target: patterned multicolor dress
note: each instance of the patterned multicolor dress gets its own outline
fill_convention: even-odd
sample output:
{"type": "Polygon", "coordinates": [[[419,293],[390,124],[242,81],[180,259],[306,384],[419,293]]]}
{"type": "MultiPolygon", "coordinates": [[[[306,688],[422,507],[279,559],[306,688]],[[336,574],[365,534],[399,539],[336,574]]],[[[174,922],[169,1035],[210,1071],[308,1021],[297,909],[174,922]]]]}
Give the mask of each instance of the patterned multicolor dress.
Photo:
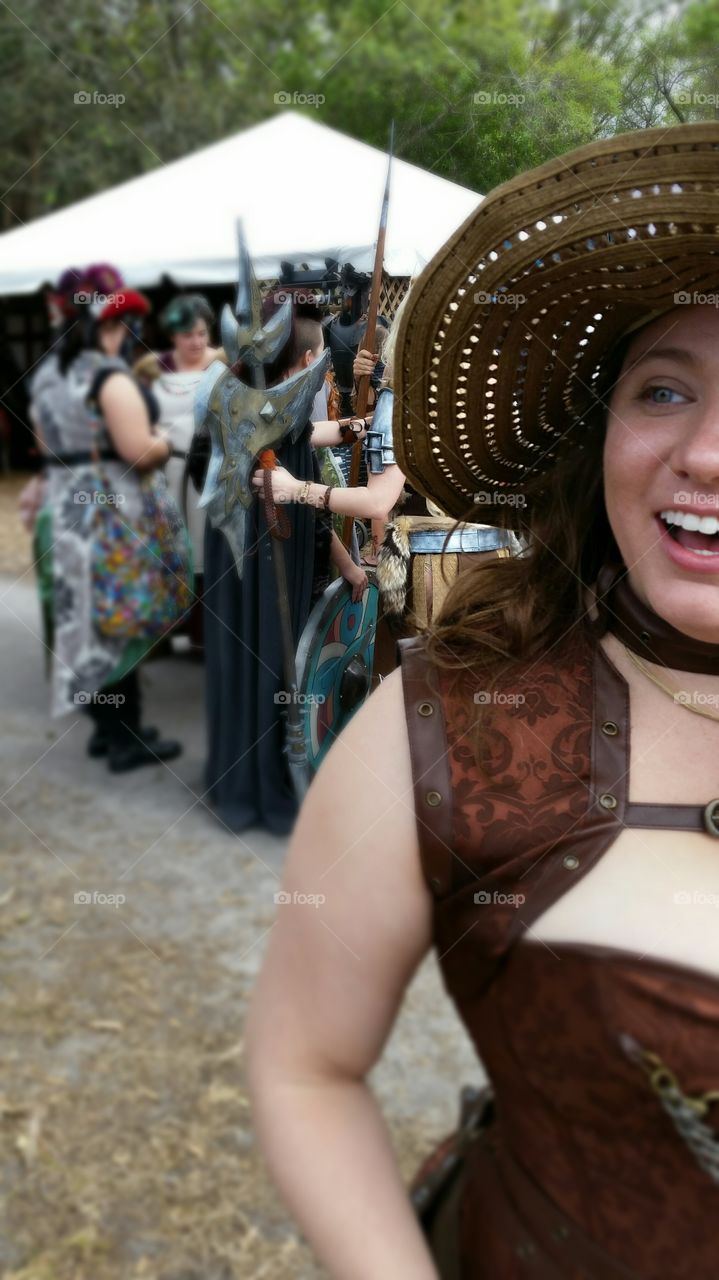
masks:
{"type": "Polygon", "coordinates": [[[152,639],[111,639],[99,633],[92,620],[92,560],[95,496],[101,489],[113,495],[125,518],[132,521],[141,515],[142,503],[139,475],[121,458],[102,458],[102,484],[93,461],[72,461],[60,466],[59,459],[89,454],[94,439],[100,455],[114,451],[109,433],[87,404],[87,396],[99,372],[105,369],[129,372],[124,361],[90,350],[81,352],[63,375],[54,352],[41,363],[31,382],[32,405],[49,459],[45,504],[38,521],[35,546],[41,554],[39,573],[41,597],[51,604],[46,613],[52,616],[51,712],[55,717],[84,706],[96,691],[120,679],[140,661],[154,643],[152,639]]]}

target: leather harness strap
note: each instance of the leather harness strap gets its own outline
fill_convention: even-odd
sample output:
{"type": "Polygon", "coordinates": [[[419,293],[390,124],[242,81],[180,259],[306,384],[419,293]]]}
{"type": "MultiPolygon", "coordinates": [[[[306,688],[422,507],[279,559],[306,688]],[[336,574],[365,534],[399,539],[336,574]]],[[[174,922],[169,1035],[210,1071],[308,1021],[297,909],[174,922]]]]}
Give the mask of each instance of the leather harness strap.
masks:
{"type": "Polygon", "coordinates": [[[399,647],[413,780],[415,809],[423,870],[430,889],[434,895],[446,895],[452,883],[452,792],[449,767],[447,736],[442,703],[433,667],[427,659],[424,642],[421,637],[399,640],[399,647]]]}
{"type": "MultiPolygon", "coordinates": [[[[592,738],[592,786],[585,823],[587,838],[576,842],[584,847],[572,861],[572,876],[566,877],[567,859],[548,867],[542,882],[521,914],[524,926],[540,914],[574,882],[588,871],[624,826],[699,831],[719,836],[719,799],[706,806],[628,802],[627,796],[629,772],[629,712],[628,687],[598,644],[594,653],[594,708],[592,738]]],[[[453,886],[453,801],[446,724],[436,671],[427,659],[425,639],[417,637],[399,641],[399,646],[421,859],[425,878],[434,897],[443,897],[453,886]]],[[[519,916],[509,936],[513,940],[520,927],[519,916]]]]}

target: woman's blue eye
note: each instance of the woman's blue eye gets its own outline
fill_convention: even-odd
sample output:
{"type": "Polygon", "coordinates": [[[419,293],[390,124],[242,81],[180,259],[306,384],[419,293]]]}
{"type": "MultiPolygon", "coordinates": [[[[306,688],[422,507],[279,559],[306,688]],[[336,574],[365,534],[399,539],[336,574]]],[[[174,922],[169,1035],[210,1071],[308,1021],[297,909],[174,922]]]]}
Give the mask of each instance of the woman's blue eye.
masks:
{"type": "Polygon", "coordinates": [[[684,399],[681,393],[669,387],[659,385],[655,385],[646,389],[642,397],[655,404],[664,404],[677,403],[670,398],[674,396],[684,399]]]}

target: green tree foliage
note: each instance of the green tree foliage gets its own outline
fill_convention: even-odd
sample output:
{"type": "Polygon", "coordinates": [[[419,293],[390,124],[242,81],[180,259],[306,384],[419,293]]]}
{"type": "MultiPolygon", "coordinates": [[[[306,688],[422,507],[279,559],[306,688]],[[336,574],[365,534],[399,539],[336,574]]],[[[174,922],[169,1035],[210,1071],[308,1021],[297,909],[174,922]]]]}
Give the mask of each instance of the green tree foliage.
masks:
{"type": "MultiPolygon", "coordinates": [[[[429,0],[301,0],[288,7],[285,0],[152,0],[24,0],[22,8],[0,5],[0,110],[5,132],[0,162],[0,225],[5,229],[174,159],[291,106],[376,146],[385,147],[390,120],[396,120],[396,150],[401,157],[483,192],[513,174],[583,142],[621,130],[714,116],[719,9],[703,0],[680,6],[636,0],[456,0],[441,6],[429,0]]],[[[325,174],[327,198],[341,198],[352,192],[352,174],[325,174]]]]}

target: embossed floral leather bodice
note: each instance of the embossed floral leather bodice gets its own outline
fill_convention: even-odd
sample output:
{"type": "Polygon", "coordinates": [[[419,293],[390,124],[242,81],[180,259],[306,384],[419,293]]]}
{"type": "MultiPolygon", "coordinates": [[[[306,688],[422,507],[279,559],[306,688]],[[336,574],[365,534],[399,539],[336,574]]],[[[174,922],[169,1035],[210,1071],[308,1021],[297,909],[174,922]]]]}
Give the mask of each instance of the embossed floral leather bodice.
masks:
{"type": "Polygon", "coordinates": [[[588,627],[578,626],[547,657],[513,668],[511,677],[488,692],[470,671],[453,692],[447,675],[428,666],[421,640],[404,644],[402,663],[423,871],[434,902],[434,937],[443,978],[489,1075],[496,1098],[496,1122],[471,1149],[459,1213],[463,1280],[568,1280],[710,1280],[719,1274],[711,1224],[719,1186],[719,1106],[705,1095],[719,1089],[719,980],[695,970],[609,948],[532,941],[531,924],[595,865],[626,826],[708,831],[702,806],[629,803],[628,687],[588,627]],[[483,732],[473,731],[479,714],[483,732]]]}

